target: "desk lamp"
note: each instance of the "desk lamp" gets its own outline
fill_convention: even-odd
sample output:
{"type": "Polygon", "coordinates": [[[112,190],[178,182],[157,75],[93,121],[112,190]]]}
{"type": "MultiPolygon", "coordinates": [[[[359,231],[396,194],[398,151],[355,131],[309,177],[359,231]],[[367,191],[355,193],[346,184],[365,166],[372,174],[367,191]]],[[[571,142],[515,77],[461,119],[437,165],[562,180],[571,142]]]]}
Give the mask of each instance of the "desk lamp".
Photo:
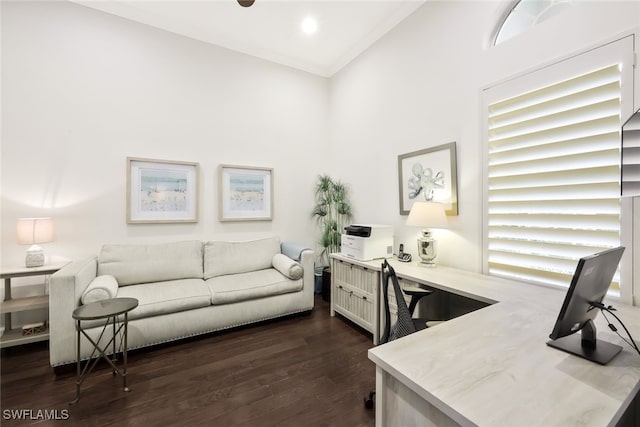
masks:
{"type": "Polygon", "coordinates": [[[38,267],[44,265],[44,255],[42,247],[38,244],[52,242],[54,237],[53,222],[51,218],[20,218],[17,222],[17,244],[32,245],[27,249],[25,261],[26,267],[38,267]]]}
{"type": "Polygon", "coordinates": [[[448,228],[448,224],[444,207],[442,204],[434,202],[415,202],[412,206],[406,223],[410,226],[416,226],[425,227],[422,231],[421,236],[417,239],[418,249],[418,254],[421,259],[420,265],[426,267],[436,267],[434,260],[437,254],[436,242],[431,235],[429,228],[448,228]]]}

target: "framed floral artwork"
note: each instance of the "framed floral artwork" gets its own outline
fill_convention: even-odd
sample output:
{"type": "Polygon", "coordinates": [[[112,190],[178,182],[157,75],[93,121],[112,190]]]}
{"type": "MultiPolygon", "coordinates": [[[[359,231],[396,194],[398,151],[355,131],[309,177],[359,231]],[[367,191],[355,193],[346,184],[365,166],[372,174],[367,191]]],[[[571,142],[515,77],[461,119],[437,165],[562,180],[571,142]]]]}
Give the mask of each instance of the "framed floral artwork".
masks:
{"type": "Polygon", "coordinates": [[[398,156],[399,199],[400,215],[408,215],[412,206],[415,201],[432,201],[444,204],[447,215],[458,215],[457,188],[456,143],[452,142],[447,144],[412,152],[398,156]]]}
{"type": "Polygon", "coordinates": [[[157,223],[198,222],[198,183],[199,163],[136,158],[127,157],[127,223],[157,223]]]}

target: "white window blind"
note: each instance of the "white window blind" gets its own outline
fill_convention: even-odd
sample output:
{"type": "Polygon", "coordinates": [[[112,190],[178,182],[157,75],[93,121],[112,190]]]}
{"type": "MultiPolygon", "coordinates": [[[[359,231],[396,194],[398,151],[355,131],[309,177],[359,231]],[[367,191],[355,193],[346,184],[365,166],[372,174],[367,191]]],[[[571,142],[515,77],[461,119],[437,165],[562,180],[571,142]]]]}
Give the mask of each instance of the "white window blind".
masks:
{"type": "MultiPolygon", "coordinates": [[[[522,89],[506,97],[489,96],[486,103],[488,141],[485,262],[489,274],[553,285],[569,286],[578,258],[620,245],[620,148],[622,64],[616,60],[592,67],[580,67],[580,72],[564,75],[551,83],[522,89]]],[[[620,275],[616,274],[612,290],[619,290],[620,275]]]]}

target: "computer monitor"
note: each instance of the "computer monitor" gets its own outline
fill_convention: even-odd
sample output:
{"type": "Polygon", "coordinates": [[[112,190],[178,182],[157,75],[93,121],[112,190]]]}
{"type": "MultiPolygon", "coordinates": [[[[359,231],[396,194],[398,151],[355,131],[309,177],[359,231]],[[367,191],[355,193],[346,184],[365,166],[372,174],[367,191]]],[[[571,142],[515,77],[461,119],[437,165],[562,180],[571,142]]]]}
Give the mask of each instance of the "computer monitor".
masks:
{"type": "Polygon", "coordinates": [[[600,310],[596,307],[601,303],[609,288],[625,248],[619,247],[585,257],[580,259],[577,266],[556,322],[547,345],[573,354],[603,365],[608,363],[621,351],[622,347],[596,338],[596,328],[593,321],[600,310]]]}

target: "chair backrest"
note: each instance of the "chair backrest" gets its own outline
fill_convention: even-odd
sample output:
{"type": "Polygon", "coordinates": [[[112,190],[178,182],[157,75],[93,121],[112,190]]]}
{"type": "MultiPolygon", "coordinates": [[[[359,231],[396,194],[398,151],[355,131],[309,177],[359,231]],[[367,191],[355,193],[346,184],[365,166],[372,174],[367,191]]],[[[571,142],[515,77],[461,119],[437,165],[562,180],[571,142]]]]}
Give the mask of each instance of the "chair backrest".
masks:
{"type": "Polygon", "coordinates": [[[408,335],[417,331],[410,312],[407,306],[402,289],[399,283],[394,269],[388,263],[386,259],[382,264],[383,282],[383,297],[385,305],[385,330],[380,342],[385,343],[408,335]],[[392,284],[396,301],[397,311],[397,320],[392,327],[390,324],[390,313],[388,292],[389,282],[393,283],[392,284]]]}

